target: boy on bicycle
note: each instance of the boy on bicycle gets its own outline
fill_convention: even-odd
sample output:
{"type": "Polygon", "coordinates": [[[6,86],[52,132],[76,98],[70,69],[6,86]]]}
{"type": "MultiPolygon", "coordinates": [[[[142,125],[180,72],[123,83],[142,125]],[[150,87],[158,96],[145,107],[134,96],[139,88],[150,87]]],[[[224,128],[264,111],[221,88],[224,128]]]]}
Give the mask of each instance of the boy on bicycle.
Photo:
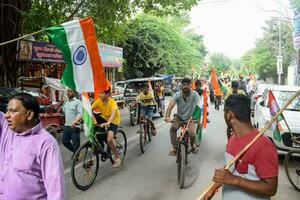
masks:
{"type": "Polygon", "coordinates": [[[153,108],[156,104],[156,102],[154,98],[153,92],[150,92],[149,90],[149,86],[150,85],[146,84],[143,86],[143,90],[142,92],[138,94],[137,98],[137,102],[140,103],[141,107],[141,114],[143,118],[147,117],[153,129],[153,136],[157,135],[156,134],[156,129],[154,124],[152,120],[153,112],[153,108]]]}
{"type": "Polygon", "coordinates": [[[116,101],[110,97],[110,87],[108,90],[100,92],[99,95],[99,99],[96,100],[92,105],[92,110],[98,109],[99,113],[100,111],[100,115],[96,117],[97,123],[100,124],[100,127],[105,128],[107,133],[107,143],[111,149],[115,157],[113,168],[120,167],[122,163],[122,161],[119,154],[113,141],[114,135],[116,132],[120,123],[120,114],[116,101]]]}

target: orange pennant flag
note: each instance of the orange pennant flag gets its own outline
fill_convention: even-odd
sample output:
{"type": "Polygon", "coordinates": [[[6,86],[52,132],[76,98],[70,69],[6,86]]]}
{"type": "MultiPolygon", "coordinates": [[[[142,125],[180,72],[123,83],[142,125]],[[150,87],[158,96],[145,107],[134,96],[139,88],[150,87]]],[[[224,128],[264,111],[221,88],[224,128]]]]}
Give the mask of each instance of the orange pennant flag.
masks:
{"type": "Polygon", "coordinates": [[[212,68],[211,73],[211,82],[214,92],[215,96],[221,96],[221,90],[218,83],[218,78],[215,68],[212,68]]]}

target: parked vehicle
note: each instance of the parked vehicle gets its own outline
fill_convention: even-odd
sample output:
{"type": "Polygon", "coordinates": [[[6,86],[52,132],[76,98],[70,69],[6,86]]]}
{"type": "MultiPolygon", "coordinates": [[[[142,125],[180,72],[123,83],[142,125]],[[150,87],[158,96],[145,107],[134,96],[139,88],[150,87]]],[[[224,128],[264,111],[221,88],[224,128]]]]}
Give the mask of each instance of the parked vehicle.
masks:
{"type": "Polygon", "coordinates": [[[265,91],[265,89],[273,86],[275,84],[273,84],[257,83],[256,88],[252,96],[251,97],[251,102],[250,109],[251,107],[252,118],[254,115],[254,107],[256,102],[258,98],[262,96],[264,91],[265,91]]]}
{"type": "Polygon", "coordinates": [[[127,82],[128,81],[119,81],[115,83],[115,88],[114,88],[116,93],[124,94],[125,89],[127,82]]]}
{"type": "MultiPolygon", "coordinates": [[[[148,78],[140,78],[127,80],[127,84],[124,93],[124,98],[127,105],[129,105],[130,121],[133,126],[137,125],[139,121],[139,117],[138,117],[140,113],[137,101],[136,100],[137,95],[142,91],[143,86],[149,82],[149,80],[154,91],[155,85],[158,81],[163,81],[163,79],[158,77],[150,77],[148,78]]],[[[163,98],[159,100],[161,101],[160,105],[161,105],[160,109],[157,107],[154,108],[154,114],[160,114],[161,118],[163,116],[165,112],[165,108],[164,97],[163,98]]],[[[156,93],[154,92],[155,97],[156,97],[156,93]]]]}
{"type": "MultiPolygon", "coordinates": [[[[290,150],[297,148],[300,148],[300,145],[292,139],[300,136],[300,96],[298,96],[287,108],[283,113],[283,115],[286,120],[288,125],[292,132],[292,135],[289,131],[283,119],[279,122],[282,128],[281,135],[282,140],[280,142],[274,139],[272,128],[270,127],[265,133],[275,144],[280,154],[286,154],[290,150]]],[[[258,129],[262,129],[271,119],[271,116],[268,104],[268,91],[271,89],[280,108],[282,107],[293,94],[300,89],[300,87],[292,86],[274,85],[269,88],[266,88],[261,97],[257,101],[254,108],[254,124],[258,129]]]]}

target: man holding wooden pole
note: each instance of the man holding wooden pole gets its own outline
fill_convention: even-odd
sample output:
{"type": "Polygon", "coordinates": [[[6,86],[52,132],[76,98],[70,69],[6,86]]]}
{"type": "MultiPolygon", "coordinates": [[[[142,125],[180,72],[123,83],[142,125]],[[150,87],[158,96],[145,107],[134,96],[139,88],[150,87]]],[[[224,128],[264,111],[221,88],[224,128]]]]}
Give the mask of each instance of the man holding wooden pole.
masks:
{"type": "MultiPolygon", "coordinates": [[[[206,200],[212,198],[219,187],[223,186],[222,197],[223,200],[233,200],[237,199],[250,200],[272,199],[270,197],[276,194],[278,181],[278,157],[276,149],[274,145],[267,137],[262,135],[237,161],[235,165],[228,169],[216,169],[213,180],[216,184],[206,193],[202,199],[206,200]]],[[[243,95],[231,95],[226,99],[224,107],[224,117],[226,124],[231,126],[234,131],[228,142],[226,149],[225,156],[226,163],[230,162],[244,147],[256,137],[260,133],[252,125],[250,119],[250,99],[243,95]]]]}

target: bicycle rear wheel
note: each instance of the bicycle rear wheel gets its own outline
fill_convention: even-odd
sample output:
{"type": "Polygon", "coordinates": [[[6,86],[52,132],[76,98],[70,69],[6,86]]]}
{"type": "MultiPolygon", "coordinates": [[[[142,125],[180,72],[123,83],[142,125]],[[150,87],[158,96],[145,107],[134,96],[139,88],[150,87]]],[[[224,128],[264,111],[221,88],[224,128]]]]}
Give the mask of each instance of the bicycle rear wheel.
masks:
{"type": "Polygon", "coordinates": [[[288,178],[290,182],[296,190],[300,191],[300,151],[298,150],[292,150],[286,155],[284,163],[286,173],[288,178]]]}
{"type": "Polygon", "coordinates": [[[80,190],[87,190],[94,182],[97,176],[99,164],[99,157],[97,153],[95,153],[94,149],[92,144],[88,141],[88,142],[84,143],[76,152],[72,163],[71,170],[72,181],[75,187],[80,190]]]}
{"type": "Polygon", "coordinates": [[[139,131],[140,137],[140,148],[142,153],[144,153],[146,149],[147,132],[147,127],[145,127],[145,124],[143,124],[141,130],[139,131]]]}
{"type": "Polygon", "coordinates": [[[185,173],[186,159],[187,152],[186,151],[185,145],[183,143],[179,143],[177,151],[177,181],[180,189],[181,187],[181,190],[184,186],[185,173]]]}
{"type": "MultiPolygon", "coordinates": [[[[125,157],[127,150],[127,139],[126,135],[123,130],[120,130],[119,128],[115,134],[113,141],[117,149],[117,151],[119,154],[122,161],[122,163],[125,159],[125,157]]],[[[110,158],[110,159],[113,165],[114,163],[114,155],[112,154],[110,158]]],[[[112,153],[110,149],[108,150],[112,153]]]]}

